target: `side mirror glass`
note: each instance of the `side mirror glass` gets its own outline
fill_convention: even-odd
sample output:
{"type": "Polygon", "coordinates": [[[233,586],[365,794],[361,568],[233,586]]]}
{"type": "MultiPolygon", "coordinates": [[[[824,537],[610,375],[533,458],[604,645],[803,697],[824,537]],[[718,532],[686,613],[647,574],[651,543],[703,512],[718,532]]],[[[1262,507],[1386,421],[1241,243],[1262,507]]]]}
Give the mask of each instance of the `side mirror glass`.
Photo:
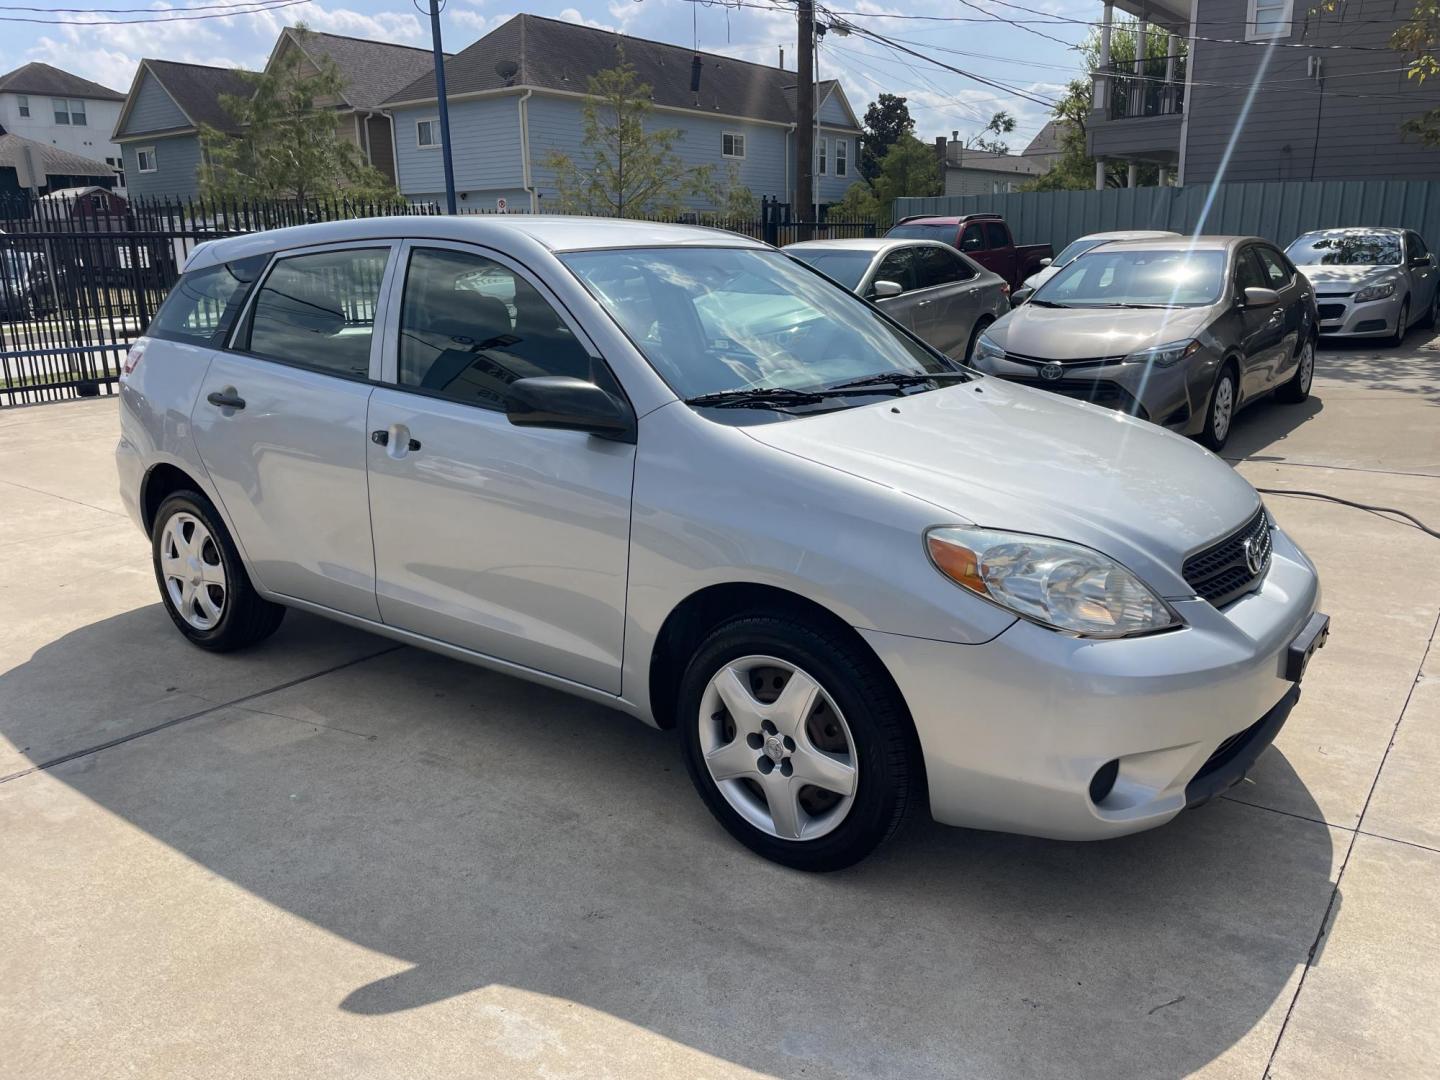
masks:
{"type": "Polygon", "coordinates": [[[1050,257],[1042,257],[1039,261],[1039,265],[1042,267],[1047,267],[1051,265],[1054,260],[1050,257]]]}
{"type": "Polygon", "coordinates": [[[506,401],[506,417],[514,425],[578,431],[625,442],[635,443],[635,419],[628,405],[594,383],[573,377],[543,376],[519,379],[509,385],[506,401]]]}
{"type": "Polygon", "coordinates": [[[876,299],[884,299],[891,298],[901,295],[904,291],[903,286],[893,280],[881,279],[874,282],[872,288],[873,294],[876,299]]]}
{"type": "Polygon", "coordinates": [[[1280,301],[1278,293],[1273,289],[1258,287],[1249,287],[1244,290],[1243,303],[1244,307],[1264,307],[1277,305],[1280,301]]]}

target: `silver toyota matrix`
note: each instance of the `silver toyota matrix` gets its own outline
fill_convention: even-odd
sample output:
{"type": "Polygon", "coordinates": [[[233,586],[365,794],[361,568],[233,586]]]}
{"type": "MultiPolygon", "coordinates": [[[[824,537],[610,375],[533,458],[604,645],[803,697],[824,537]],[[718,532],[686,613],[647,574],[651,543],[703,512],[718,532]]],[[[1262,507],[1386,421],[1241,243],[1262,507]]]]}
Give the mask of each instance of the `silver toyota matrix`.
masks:
{"type": "Polygon", "coordinates": [[[687,767],[704,802],[735,838],[771,860],[814,871],[851,865],[924,808],[941,823],[1077,840],[1108,838],[1156,826],[1238,781],[1288,718],[1307,662],[1328,633],[1315,570],[1243,478],[1201,446],[1141,420],[966,370],[827,278],[762,244],[725,232],[641,222],[539,217],[401,217],[308,226],[203,243],[123,367],[118,462],[123,499],[151,539],[160,596],[177,629],[197,646],[223,652],[265,639],[293,607],[567,691],[678,731],[687,767]]]}

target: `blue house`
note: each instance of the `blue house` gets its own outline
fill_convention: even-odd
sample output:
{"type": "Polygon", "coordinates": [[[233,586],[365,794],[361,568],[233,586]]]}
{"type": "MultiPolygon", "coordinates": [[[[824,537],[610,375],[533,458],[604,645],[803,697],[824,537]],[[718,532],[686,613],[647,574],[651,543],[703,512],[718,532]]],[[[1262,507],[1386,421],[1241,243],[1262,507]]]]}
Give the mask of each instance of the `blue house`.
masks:
{"type": "MultiPolygon", "coordinates": [[[[652,89],[652,124],[683,132],[677,150],[689,166],[712,165],[720,180],[736,165],[740,182],[756,195],[791,200],[796,119],[796,73],[786,70],[522,13],[514,17],[445,62],[455,184],[463,209],[497,210],[500,199],[511,212],[544,212],[557,193],[544,161],[555,150],[583,162],[583,114],[588,78],[625,60],[652,89]]],[[[384,103],[394,120],[398,188],[411,201],[443,201],[444,184],[434,72],[421,76],[384,103]]],[[[817,85],[816,193],[822,206],[838,201],[856,179],[860,126],[838,82],[824,81],[817,85]]]]}

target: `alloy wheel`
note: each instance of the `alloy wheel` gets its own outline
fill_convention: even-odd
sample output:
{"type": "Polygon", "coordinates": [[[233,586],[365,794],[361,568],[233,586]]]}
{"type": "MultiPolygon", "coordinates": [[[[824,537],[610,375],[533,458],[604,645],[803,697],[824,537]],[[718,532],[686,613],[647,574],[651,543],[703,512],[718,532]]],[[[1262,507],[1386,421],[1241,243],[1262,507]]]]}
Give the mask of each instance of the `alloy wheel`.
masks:
{"type": "Polygon", "coordinates": [[[1216,439],[1222,441],[1227,437],[1234,410],[1234,398],[1233,381],[1228,375],[1222,377],[1216,387],[1212,409],[1212,428],[1216,439]]]}
{"type": "Polygon", "coordinates": [[[225,572],[218,546],[206,525],[193,514],[178,511],[166,521],[161,540],[161,570],[167,594],[175,610],[194,629],[204,631],[213,630],[221,622],[228,593],[225,572]]]}
{"type": "Polygon", "coordinates": [[[1302,348],[1300,359],[1299,382],[1300,394],[1305,395],[1309,393],[1313,378],[1315,361],[1315,347],[1313,341],[1307,341],[1302,348]]]}
{"type": "Polygon", "coordinates": [[[749,655],[729,661],[713,675],[702,694],[698,718],[701,751],[710,776],[729,805],[751,825],[768,835],[787,840],[812,840],[828,834],[841,824],[853,805],[859,782],[858,759],[850,729],[833,699],[813,677],[792,663],[771,656],[749,655]]]}

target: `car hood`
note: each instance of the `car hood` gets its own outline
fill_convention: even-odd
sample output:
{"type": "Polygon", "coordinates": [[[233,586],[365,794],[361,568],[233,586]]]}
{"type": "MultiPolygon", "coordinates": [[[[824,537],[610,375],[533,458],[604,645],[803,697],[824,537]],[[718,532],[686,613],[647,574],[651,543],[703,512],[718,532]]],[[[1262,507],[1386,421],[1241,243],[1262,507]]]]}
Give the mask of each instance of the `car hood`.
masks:
{"type": "Polygon", "coordinates": [[[1155,308],[1052,308],[1036,305],[1033,300],[1012,311],[987,329],[986,335],[1005,350],[1022,356],[1061,360],[1083,359],[1122,355],[1133,351],[1197,336],[1211,315],[1212,307],[1155,308]]]}
{"type": "Polygon", "coordinates": [[[1311,264],[1297,267],[1310,283],[1317,287],[1324,285],[1340,285],[1357,287],[1375,280],[1398,274],[1401,268],[1395,265],[1343,265],[1311,264]]]}
{"type": "Polygon", "coordinates": [[[1240,527],[1259,505],[1257,492],[1226,463],[1194,443],[1147,422],[983,375],[968,383],[876,404],[743,429],[762,444],[858,476],[935,505],[935,524],[971,524],[1072,540],[1116,558],[1169,598],[1191,595],[1179,573],[1186,555],[1240,527]]]}

